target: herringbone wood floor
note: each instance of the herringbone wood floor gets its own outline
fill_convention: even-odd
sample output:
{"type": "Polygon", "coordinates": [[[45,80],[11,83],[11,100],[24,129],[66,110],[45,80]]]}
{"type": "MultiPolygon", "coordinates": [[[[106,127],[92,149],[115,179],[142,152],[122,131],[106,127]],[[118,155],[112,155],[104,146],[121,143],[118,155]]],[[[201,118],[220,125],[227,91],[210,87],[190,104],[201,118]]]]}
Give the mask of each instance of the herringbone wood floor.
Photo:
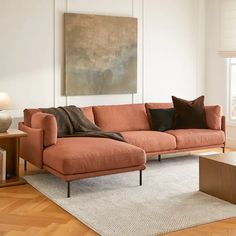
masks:
{"type": "MultiPolygon", "coordinates": [[[[4,235],[9,236],[64,236],[93,236],[97,234],[72,216],[47,198],[28,184],[19,186],[2,188],[0,190],[0,236],[4,235]]],[[[236,236],[236,218],[229,219],[184,230],[167,234],[164,236],[236,236]]],[[[34,174],[38,172],[34,167],[30,166],[27,174],[34,174]]],[[[23,167],[21,165],[21,173],[24,174],[23,167]]]]}

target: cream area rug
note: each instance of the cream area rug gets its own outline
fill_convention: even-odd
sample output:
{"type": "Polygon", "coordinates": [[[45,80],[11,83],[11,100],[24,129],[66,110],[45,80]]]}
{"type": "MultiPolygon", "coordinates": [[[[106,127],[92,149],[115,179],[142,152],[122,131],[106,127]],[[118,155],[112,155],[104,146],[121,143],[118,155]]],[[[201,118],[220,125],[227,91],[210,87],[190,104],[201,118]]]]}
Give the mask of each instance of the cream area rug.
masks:
{"type": "Polygon", "coordinates": [[[164,159],[160,163],[156,160],[148,161],[146,170],[143,173],[143,186],[139,186],[139,171],[74,181],[71,184],[71,198],[66,198],[66,183],[50,174],[44,174],[25,176],[26,181],[53,201],[101,235],[108,236],[136,236],[157,235],[168,232],[190,227],[236,216],[236,206],[224,201],[198,191],[199,187],[198,179],[199,177],[198,156],[188,156],[186,157],[180,157],[164,159]]]}

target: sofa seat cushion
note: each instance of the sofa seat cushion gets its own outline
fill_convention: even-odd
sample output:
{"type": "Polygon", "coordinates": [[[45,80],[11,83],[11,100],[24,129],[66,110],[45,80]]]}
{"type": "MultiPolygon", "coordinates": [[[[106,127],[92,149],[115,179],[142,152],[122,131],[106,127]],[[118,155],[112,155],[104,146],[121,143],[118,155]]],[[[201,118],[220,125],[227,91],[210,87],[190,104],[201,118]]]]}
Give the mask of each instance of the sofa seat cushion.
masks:
{"type": "Polygon", "coordinates": [[[163,151],[172,150],[176,148],[176,142],[175,137],[169,134],[163,132],[153,131],[128,131],[126,132],[121,132],[121,133],[127,142],[131,144],[141,148],[145,150],[146,153],[156,152],[163,151]]]}
{"type": "Polygon", "coordinates": [[[202,129],[179,129],[175,130],[169,130],[165,132],[172,135],[176,137],[177,148],[179,149],[208,146],[215,145],[219,145],[224,143],[225,141],[225,136],[224,132],[220,130],[202,129]]]}
{"type": "Polygon", "coordinates": [[[44,150],[43,157],[43,161],[44,165],[48,166],[57,171],[65,175],[96,172],[99,171],[111,170],[125,168],[139,166],[144,166],[146,162],[146,156],[144,151],[139,148],[126,143],[110,139],[105,138],[87,137],[73,137],[71,138],[59,138],[57,144],[49,147],[44,150]]]}

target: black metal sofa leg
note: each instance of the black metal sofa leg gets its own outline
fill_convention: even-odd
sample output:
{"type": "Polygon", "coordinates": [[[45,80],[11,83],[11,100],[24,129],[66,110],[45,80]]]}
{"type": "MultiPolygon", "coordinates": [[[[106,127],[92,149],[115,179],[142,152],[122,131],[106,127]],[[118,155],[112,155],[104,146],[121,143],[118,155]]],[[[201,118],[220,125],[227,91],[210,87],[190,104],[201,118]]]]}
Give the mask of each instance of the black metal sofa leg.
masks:
{"type": "Polygon", "coordinates": [[[139,173],[139,185],[142,186],[142,170],[140,170],[139,173]]]}
{"type": "Polygon", "coordinates": [[[24,171],[27,171],[27,162],[28,161],[24,160],[24,171]]]}
{"type": "Polygon", "coordinates": [[[222,150],[223,153],[225,153],[225,147],[223,147],[222,150]]]}
{"type": "MultiPolygon", "coordinates": [[[[70,198],[70,182],[72,181],[67,181],[67,198],[70,198]]],[[[139,170],[139,185],[142,186],[142,170],[139,170]]]]}
{"type": "Polygon", "coordinates": [[[67,198],[71,197],[70,196],[70,181],[67,181],[67,198]]]}
{"type": "Polygon", "coordinates": [[[158,157],[158,161],[161,162],[161,155],[159,153],[158,157]]]}

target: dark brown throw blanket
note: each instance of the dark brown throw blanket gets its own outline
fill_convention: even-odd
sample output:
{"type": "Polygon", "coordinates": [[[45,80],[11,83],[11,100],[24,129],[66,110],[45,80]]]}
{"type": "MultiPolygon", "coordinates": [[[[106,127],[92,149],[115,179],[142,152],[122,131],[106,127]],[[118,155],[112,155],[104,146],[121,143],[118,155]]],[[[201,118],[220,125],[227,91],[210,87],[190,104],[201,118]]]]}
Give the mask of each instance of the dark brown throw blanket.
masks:
{"type": "Polygon", "coordinates": [[[97,126],[88,119],[87,119],[83,113],[78,107],[74,106],[64,106],[66,107],[50,108],[41,108],[42,112],[52,114],[54,115],[57,121],[58,131],[58,137],[71,137],[75,136],[84,137],[99,137],[115,139],[116,140],[125,142],[124,138],[123,137],[120,133],[111,132],[107,132],[103,131],[97,126]]]}

